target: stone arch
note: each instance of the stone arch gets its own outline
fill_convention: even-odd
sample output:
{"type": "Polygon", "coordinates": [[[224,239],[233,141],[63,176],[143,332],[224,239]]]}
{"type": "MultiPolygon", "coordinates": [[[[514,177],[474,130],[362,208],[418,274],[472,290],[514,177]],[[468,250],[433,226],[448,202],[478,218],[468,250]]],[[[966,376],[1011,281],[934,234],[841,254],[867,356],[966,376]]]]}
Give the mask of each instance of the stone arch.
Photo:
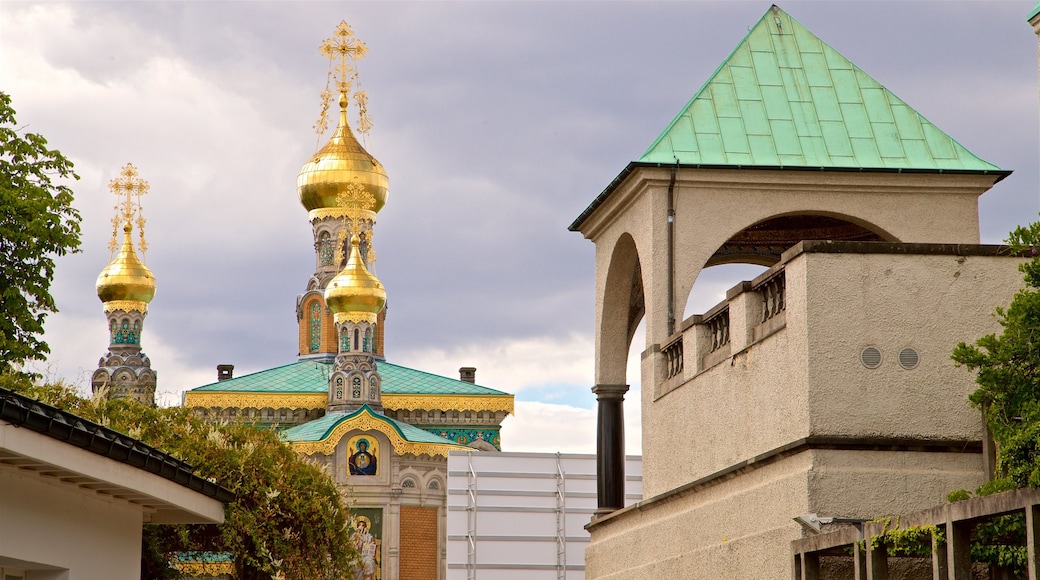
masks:
{"type": "Polygon", "coordinates": [[[627,358],[632,339],[639,324],[645,314],[646,305],[642,267],[635,241],[627,232],[620,235],[614,244],[605,279],[598,334],[596,380],[597,384],[626,384],[627,358]]]}
{"type": "Polygon", "coordinates": [[[768,267],[775,265],[780,259],[782,253],[802,240],[822,240],[876,242],[901,242],[899,238],[879,226],[864,219],[842,213],[823,210],[797,210],[769,214],[759,217],[750,223],[730,230],[716,230],[715,241],[708,240],[704,247],[710,254],[677,256],[676,295],[682,302],[676,304],[676,312],[683,313],[702,271],[710,267],[727,264],[750,264],[768,267]]]}

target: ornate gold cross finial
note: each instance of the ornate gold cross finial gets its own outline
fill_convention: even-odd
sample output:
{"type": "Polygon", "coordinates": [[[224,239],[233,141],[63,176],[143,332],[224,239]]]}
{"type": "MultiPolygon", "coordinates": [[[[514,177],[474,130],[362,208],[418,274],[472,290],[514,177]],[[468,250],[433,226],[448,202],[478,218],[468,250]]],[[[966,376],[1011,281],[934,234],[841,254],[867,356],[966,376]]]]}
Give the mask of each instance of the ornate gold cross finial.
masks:
{"type": "Polygon", "coordinates": [[[115,205],[115,214],[112,219],[113,233],[109,245],[110,252],[114,252],[118,247],[118,232],[121,225],[137,223],[139,232],[139,245],[142,257],[147,249],[147,243],[145,239],[144,228],[146,221],[142,213],[140,197],[148,193],[150,187],[147,181],[140,178],[137,169],[129,162],[122,170],[119,177],[112,179],[109,184],[109,189],[120,198],[115,205]]]}
{"type": "Polygon", "coordinates": [[[367,53],[367,46],[355,38],[353,31],[345,21],[341,21],[332,37],[323,41],[319,48],[321,54],[329,59],[329,68],[326,87],[321,93],[322,108],[319,118],[314,127],[319,138],[328,130],[328,110],[331,104],[333,93],[331,86],[334,82],[338,92],[342,95],[341,106],[345,107],[347,98],[355,87],[353,98],[359,110],[358,130],[363,136],[367,134],[372,125],[367,113],[367,94],[361,89],[356,62],[367,53]]]}
{"type": "Polygon", "coordinates": [[[356,175],[353,180],[349,183],[337,195],[337,205],[343,209],[344,214],[339,243],[340,251],[345,253],[338,258],[341,262],[347,258],[344,242],[346,238],[349,223],[349,231],[360,235],[360,223],[365,214],[373,212],[376,202],[375,197],[363,187],[356,175]]]}

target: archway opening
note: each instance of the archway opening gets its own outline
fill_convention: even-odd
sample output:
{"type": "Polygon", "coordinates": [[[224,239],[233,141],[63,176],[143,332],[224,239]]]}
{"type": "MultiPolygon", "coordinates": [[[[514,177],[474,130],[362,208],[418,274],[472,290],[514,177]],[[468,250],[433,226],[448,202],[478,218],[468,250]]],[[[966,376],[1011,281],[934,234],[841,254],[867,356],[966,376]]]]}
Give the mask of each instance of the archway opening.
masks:
{"type": "Polygon", "coordinates": [[[855,223],[843,218],[825,215],[795,214],[776,217],[761,221],[743,230],[732,237],[720,246],[704,266],[708,267],[729,263],[743,263],[769,266],[778,262],[783,252],[800,241],[807,240],[857,241],[864,242],[895,241],[886,239],[883,234],[868,228],[865,224],[855,223]]]}

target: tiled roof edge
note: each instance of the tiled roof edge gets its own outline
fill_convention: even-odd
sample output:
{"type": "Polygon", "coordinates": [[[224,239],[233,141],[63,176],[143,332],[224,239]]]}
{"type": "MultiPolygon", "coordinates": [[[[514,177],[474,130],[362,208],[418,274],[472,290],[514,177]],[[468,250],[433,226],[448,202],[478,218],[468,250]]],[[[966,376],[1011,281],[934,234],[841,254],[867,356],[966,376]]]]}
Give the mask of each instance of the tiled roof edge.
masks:
{"type": "Polygon", "coordinates": [[[142,442],[68,412],[0,387],[0,419],[19,427],[24,427],[63,442],[154,474],[224,503],[232,502],[237,495],[226,488],[194,474],[194,468],[189,464],[142,442]]]}

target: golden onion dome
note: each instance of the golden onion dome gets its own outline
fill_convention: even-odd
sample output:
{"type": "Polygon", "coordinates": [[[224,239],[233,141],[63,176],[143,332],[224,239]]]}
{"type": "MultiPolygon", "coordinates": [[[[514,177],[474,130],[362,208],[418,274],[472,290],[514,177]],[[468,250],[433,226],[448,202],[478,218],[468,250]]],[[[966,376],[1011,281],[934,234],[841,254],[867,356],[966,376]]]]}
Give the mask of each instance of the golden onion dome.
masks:
{"type": "Polygon", "coordinates": [[[329,282],[324,293],[326,304],[340,322],[343,318],[364,319],[374,323],[376,315],[383,309],[386,302],[386,294],[383,284],[366,267],[360,255],[360,239],[356,234],[351,237],[351,252],[345,268],[329,282]]]}
{"type": "Polygon", "coordinates": [[[134,309],[145,310],[154,296],[156,289],[155,279],[151,271],[140,261],[135,252],[131,238],[132,226],[127,222],[123,227],[124,239],[120,250],[114,259],[102,270],[97,279],[96,286],[98,296],[106,306],[116,303],[124,310],[134,309]]]}
{"type": "Polygon", "coordinates": [[[340,207],[338,196],[347,190],[348,184],[357,183],[374,200],[369,207],[360,208],[377,212],[385,205],[389,190],[388,178],[383,166],[362,147],[347,123],[347,97],[345,93],[340,93],[339,103],[340,109],[339,123],[330,141],[314,155],[310,161],[303,165],[298,176],[298,194],[302,205],[309,211],[340,207]]]}

